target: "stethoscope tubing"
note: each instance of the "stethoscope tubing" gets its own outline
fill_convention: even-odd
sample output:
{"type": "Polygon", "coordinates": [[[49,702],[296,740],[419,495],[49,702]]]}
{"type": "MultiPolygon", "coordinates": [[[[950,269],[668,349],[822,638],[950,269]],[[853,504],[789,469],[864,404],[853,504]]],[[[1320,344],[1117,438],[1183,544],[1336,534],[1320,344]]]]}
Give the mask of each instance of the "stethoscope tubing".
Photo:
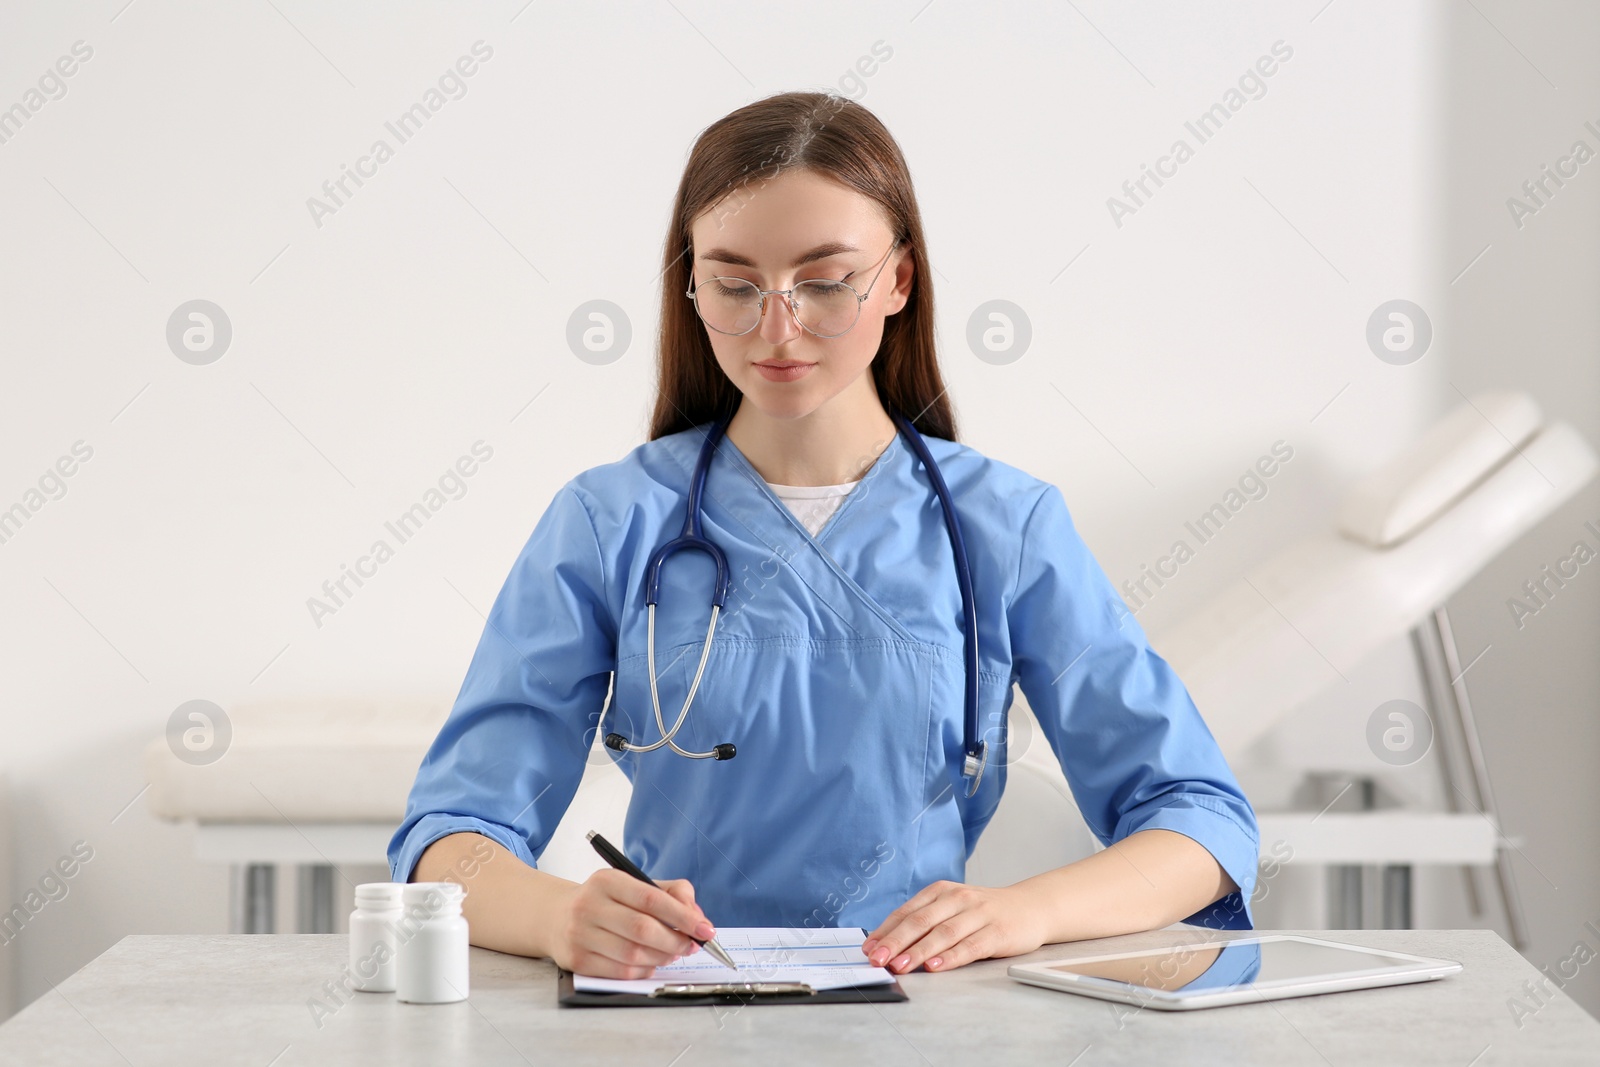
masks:
{"type": "MultiPolygon", "coordinates": [[[[731,418],[731,413],[717,420],[703,443],[692,477],[684,525],[680,535],[660,546],[650,557],[646,574],[645,599],[648,610],[647,656],[653,712],[662,738],[647,745],[633,745],[617,732],[606,736],[606,745],[618,751],[649,752],[666,745],[681,755],[691,758],[731,759],[735,752],[733,744],[721,744],[708,752],[690,752],[676,745],[674,738],[683,725],[704,672],[720,612],[725,606],[731,571],[723,550],[704,535],[701,522],[701,504],[711,461],[731,418]],[[705,552],[712,560],[717,570],[710,622],[703,642],[699,664],[683,704],[670,731],[666,727],[659,700],[655,653],[655,618],[662,567],[670,556],[685,550],[705,552]]],[[[941,504],[952,549],[962,601],[962,633],[965,674],[963,776],[974,779],[966,795],[973,795],[981,782],[986,763],[987,745],[978,738],[978,642],[975,601],[967,552],[950,491],[919,432],[908,418],[891,408],[889,414],[921,462],[941,504]]]]}
{"type": "MultiPolygon", "coordinates": [[[[921,461],[943,508],[962,600],[962,628],[965,675],[964,704],[964,754],[967,761],[982,760],[983,754],[978,739],[978,686],[979,656],[975,600],[967,552],[951,494],[919,431],[897,410],[890,409],[890,414],[921,461]]],[[[981,781],[982,768],[981,762],[977,773],[981,781]]]]}

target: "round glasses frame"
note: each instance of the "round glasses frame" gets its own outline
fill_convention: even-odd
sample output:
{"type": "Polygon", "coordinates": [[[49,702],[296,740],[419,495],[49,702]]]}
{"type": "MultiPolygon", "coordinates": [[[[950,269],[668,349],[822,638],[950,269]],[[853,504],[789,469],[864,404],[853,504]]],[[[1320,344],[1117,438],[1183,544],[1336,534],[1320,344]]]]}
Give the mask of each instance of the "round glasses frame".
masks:
{"type": "Polygon", "coordinates": [[[708,328],[729,336],[742,336],[758,328],[764,318],[768,295],[782,294],[797,325],[815,336],[829,338],[843,336],[859,322],[861,306],[871,291],[888,258],[903,241],[898,236],[880,261],[877,271],[865,292],[860,292],[847,282],[822,279],[807,279],[788,289],[762,289],[745,279],[721,276],[712,277],[696,284],[691,270],[691,289],[685,291],[684,295],[690,298],[701,320],[708,328]],[[851,290],[857,300],[855,320],[842,331],[832,334],[823,334],[813,330],[800,320],[795,304],[794,291],[809,281],[824,281],[831,286],[841,285],[851,290]],[[715,281],[734,282],[755,288],[760,298],[759,312],[754,323],[746,330],[734,332],[719,329],[708,321],[700,308],[697,296],[699,286],[715,281]]]}

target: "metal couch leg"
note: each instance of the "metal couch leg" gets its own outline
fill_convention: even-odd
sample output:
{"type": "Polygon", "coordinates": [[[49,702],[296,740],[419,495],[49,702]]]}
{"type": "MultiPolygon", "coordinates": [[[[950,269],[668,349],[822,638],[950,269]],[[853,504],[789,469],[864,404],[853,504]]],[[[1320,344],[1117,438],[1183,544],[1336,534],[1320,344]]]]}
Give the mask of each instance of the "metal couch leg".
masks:
{"type": "Polygon", "coordinates": [[[276,907],[275,878],[276,870],[273,864],[235,864],[230,867],[230,933],[275,933],[275,911],[276,907]]]}
{"type": "Polygon", "coordinates": [[[326,864],[302,864],[297,869],[297,933],[336,933],[334,910],[334,867],[326,864]]]}
{"type": "Polygon", "coordinates": [[[1330,929],[1363,929],[1363,866],[1351,864],[1338,864],[1328,866],[1329,894],[1328,923],[1330,929]]]}
{"type": "MultiPolygon", "coordinates": [[[[1442,606],[1433,612],[1431,631],[1442,677],[1430,669],[1424,647],[1423,626],[1417,629],[1417,649],[1423,664],[1423,675],[1433,712],[1449,715],[1466,757],[1468,776],[1474,797],[1468,797],[1455,782],[1458,774],[1452,766],[1448,744],[1441,746],[1441,765],[1445,774],[1447,798],[1453,811],[1466,804],[1490,822],[1497,837],[1495,870],[1512,946],[1522,952],[1528,945],[1526,920],[1511,862],[1510,848],[1500,822],[1480,738],[1464,678],[1464,673],[1447,610],[1442,606]]],[[[1479,914],[1476,886],[1470,868],[1465,868],[1469,900],[1475,914],[1479,914]]]]}
{"type": "Polygon", "coordinates": [[[1383,867],[1383,891],[1382,895],[1383,929],[1412,929],[1412,866],[1408,864],[1390,864],[1383,867]]]}

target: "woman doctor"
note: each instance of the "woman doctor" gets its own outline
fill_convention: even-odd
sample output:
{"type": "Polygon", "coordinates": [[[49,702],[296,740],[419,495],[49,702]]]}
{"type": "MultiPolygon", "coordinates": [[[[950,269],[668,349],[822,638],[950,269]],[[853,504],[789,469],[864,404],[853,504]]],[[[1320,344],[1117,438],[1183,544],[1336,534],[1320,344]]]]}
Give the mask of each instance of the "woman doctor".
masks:
{"type": "MultiPolygon", "coordinates": [[[[1248,930],[1259,848],[1255,815],[1181,681],[1149,644],[1076,531],[1058,488],[960,444],[936,358],[932,274],[908,167],[890,134],[866,108],[831,94],[785,93],[744,106],[702,132],[680,181],[664,253],[658,391],[648,443],[571,479],[540,518],[496,600],[450,716],[424,759],[388,854],[395,880],[461,880],[473,942],[601,977],[636,978],[695,949],[715,926],[863,926],[869,959],[894,971],[943,970],[1067,941],[1188,923],[1248,930]],[[1003,730],[989,729],[983,774],[965,772],[963,607],[950,535],[928,473],[889,412],[911,419],[947,483],[964,537],[976,613],[980,722],[1002,723],[1019,683],[1103,852],[1005,887],[964,884],[964,864],[1001,798],[1008,760],[1003,730]],[[725,552],[731,583],[690,709],[670,744],[640,751],[663,738],[651,692],[645,574],[653,551],[683,531],[692,474],[709,432],[731,415],[709,465],[700,509],[704,535],[725,552]],[[623,847],[663,890],[606,867],[579,884],[537,870],[537,861],[573,796],[597,737],[615,733],[626,745],[602,749],[633,782],[623,847]],[[734,758],[684,758],[722,745],[733,745],[734,758]]],[[[661,570],[654,634],[660,720],[670,734],[700,665],[717,571],[704,552],[674,553],[661,570]]]]}

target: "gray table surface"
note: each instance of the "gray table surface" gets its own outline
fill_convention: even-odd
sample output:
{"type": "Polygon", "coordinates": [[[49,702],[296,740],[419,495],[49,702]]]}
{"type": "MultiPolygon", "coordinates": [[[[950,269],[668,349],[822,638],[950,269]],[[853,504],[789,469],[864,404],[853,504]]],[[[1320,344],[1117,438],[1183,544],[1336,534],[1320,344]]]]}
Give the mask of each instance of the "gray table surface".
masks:
{"type": "Polygon", "coordinates": [[[1023,957],[984,961],[942,974],[914,973],[899,979],[911,999],[906,1003],[648,1008],[559,1008],[554,964],[473,948],[470,999],[453,1005],[408,1005],[383,994],[349,994],[319,1020],[311,1005],[346,965],[346,939],[340,935],[130,935],[0,1027],[0,1063],[141,1065],[474,1064],[618,1063],[683,1067],[696,1064],[859,1063],[981,1067],[1017,1063],[1107,1067],[1129,1064],[1415,1065],[1600,1064],[1600,1024],[1559,991],[1519,1026],[1510,1004],[1543,976],[1491,930],[1306,932],[1313,936],[1457,960],[1465,971],[1435,982],[1177,1013],[1144,1010],[1023,985],[1005,976],[1009,964],[1169,942],[1178,936],[1247,937],[1170,931],[1050,946],[1023,957]]]}

